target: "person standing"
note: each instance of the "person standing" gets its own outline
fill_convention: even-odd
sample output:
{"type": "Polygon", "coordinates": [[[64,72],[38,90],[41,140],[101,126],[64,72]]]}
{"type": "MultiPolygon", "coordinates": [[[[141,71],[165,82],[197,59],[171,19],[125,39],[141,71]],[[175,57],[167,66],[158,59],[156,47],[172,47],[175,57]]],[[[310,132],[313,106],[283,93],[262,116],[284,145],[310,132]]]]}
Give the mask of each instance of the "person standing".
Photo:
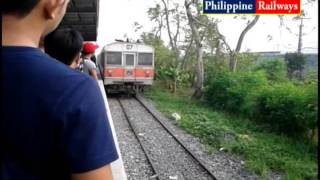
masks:
{"type": "Polygon", "coordinates": [[[69,28],[65,28],[61,29],[57,29],[49,34],[44,38],[44,42],[43,44],[45,53],[65,64],[68,66],[73,69],[77,69],[81,63],[81,59],[80,55],[83,43],[83,38],[80,32],[69,28]]]}
{"type": "Polygon", "coordinates": [[[94,79],[98,80],[98,76],[96,64],[91,60],[92,56],[94,56],[95,51],[98,47],[98,46],[92,43],[88,42],[83,45],[82,57],[83,63],[83,72],[88,74],[94,78],[94,79]]]}
{"type": "Polygon", "coordinates": [[[103,98],[100,90],[96,81],[84,74],[76,71],[39,50],[39,41],[58,26],[66,12],[69,0],[1,0],[2,14],[2,30],[1,103],[2,107],[0,132],[1,170],[0,180],[65,180],[69,179],[76,180],[108,180],[112,179],[110,164],[118,158],[103,98]]]}

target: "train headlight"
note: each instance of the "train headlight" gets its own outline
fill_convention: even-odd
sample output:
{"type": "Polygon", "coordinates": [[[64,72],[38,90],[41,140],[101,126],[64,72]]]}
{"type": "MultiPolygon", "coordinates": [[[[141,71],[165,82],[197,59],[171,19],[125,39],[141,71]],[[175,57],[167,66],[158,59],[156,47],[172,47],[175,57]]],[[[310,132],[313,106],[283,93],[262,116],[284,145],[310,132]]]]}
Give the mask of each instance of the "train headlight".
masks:
{"type": "Polygon", "coordinates": [[[108,70],[108,76],[112,76],[112,70],[108,70]]]}
{"type": "Polygon", "coordinates": [[[146,73],[146,77],[149,77],[150,75],[150,71],[148,70],[144,73],[146,73]]]}

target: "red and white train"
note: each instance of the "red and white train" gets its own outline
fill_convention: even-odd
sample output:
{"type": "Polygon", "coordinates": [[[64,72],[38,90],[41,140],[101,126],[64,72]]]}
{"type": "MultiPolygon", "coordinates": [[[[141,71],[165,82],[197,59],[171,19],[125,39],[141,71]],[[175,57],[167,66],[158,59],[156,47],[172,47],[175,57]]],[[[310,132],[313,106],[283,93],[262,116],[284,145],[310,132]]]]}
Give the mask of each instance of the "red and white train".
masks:
{"type": "Polygon", "coordinates": [[[107,91],[109,92],[132,91],[143,91],[143,88],[147,86],[152,86],[155,72],[154,69],[154,48],[148,45],[142,43],[122,42],[115,42],[105,46],[102,50],[98,57],[99,65],[101,69],[102,66],[102,78],[107,91]]]}

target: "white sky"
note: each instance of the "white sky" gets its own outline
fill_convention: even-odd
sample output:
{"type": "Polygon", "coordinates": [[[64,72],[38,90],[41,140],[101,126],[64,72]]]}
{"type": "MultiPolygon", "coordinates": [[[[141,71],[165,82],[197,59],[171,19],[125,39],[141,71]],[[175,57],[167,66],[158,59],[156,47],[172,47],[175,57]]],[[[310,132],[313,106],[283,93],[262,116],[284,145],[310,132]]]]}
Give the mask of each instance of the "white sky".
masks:
{"type": "MultiPolygon", "coordinates": [[[[154,24],[149,19],[147,13],[148,7],[155,7],[155,0],[100,0],[99,14],[98,33],[97,42],[100,47],[98,51],[105,45],[114,42],[115,39],[124,39],[125,33],[129,38],[136,39],[140,38],[141,32],[149,32],[154,24]],[[133,25],[135,21],[144,26],[141,30],[135,33],[134,30],[133,25]]],[[[279,28],[279,17],[268,15],[262,15],[257,23],[246,35],[242,45],[241,51],[245,51],[249,49],[251,52],[262,51],[283,51],[281,52],[293,51],[297,50],[298,36],[292,34],[284,28],[279,28]],[[268,41],[267,36],[269,35],[273,36],[272,40],[268,41]]],[[[308,34],[303,37],[303,42],[302,46],[304,52],[317,52],[318,44],[318,0],[316,1],[313,6],[306,6],[307,10],[311,19],[305,20],[305,26],[303,30],[308,34]],[[316,28],[312,31],[311,31],[314,27],[316,28]]],[[[226,36],[226,40],[232,48],[235,48],[239,35],[245,26],[245,22],[240,20],[235,20],[230,16],[215,16],[222,20],[218,26],[221,33],[226,36]]],[[[286,21],[287,26],[291,28],[293,32],[298,34],[298,28],[299,22],[290,21],[286,21]]],[[[163,37],[166,43],[168,41],[167,32],[163,31],[163,37]]],[[[286,16],[285,19],[291,19],[292,16],[286,16]]]]}

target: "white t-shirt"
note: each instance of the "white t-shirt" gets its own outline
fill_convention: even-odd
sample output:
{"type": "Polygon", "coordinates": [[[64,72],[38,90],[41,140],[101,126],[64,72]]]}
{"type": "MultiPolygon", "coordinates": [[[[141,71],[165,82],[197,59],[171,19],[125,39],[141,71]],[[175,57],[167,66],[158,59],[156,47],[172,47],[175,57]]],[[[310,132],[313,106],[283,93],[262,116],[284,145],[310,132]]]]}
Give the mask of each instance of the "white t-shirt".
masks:
{"type": "Polygon", "coordinates": [[[84,59],[83,62],[83,72],[88,73],[86,74],[90,75],[90,70],[94,69],[95,71],[96,69],[96,67],[95,63],[88,59],[84,59]]]}

